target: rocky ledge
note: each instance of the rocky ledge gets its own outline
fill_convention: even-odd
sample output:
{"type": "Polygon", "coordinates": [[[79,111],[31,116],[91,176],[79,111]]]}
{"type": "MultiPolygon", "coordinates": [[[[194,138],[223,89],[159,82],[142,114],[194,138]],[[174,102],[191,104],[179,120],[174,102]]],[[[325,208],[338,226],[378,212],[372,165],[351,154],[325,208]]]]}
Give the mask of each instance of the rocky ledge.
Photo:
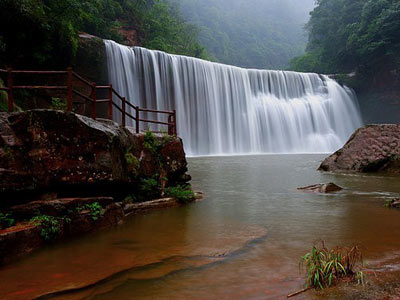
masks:
{"type": "Polygon", "coordinates": [[[187,163],[181,138],[148,132],[137,135],[131,127],[124,128],[111,121],[105,120],[94,120],[77,114],[51,110],[32,110],[19,113],[0,113],[0,264],[7,263],[36,249],[47,243],[57,241],[65,237],[74,236],[103,228],[121,224],[124,218],[133,214],[154,209],[175,206],[192,201],[196,198],[188,182],[192,179],[187,173],[187,163]]]}
{"type": "Polygon", "coordinates": [[[389,175],[400,175],[400,125],[368,125],[357,130],[351,137],[344,147],[329,157],[324,160],[319,169],[323,171],[340,172],[377,172],[389,175]]]}

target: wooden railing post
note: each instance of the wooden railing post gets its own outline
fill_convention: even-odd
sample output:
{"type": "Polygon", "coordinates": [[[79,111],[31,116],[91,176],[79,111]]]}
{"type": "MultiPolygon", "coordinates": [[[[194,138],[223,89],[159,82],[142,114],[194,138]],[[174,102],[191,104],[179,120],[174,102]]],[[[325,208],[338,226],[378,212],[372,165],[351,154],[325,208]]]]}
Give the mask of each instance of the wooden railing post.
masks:
{"type": "Polygon", "coordinates": [[[168,116],[168,135],[173,135],[174,132],[172,122],[173,124],[173,114],[170,113],[168,116]]]}
{"type": "Polygon", "coordinates": [[[68,68],[67,69],[67,111],[72,111],[73,107],[73,72],[71,67],[70,67],[68,68]]]}
{"type": "Polygon", "coordinates": [[[12,68],[9,68],[8,71],[8,84],[7,82],[8,88],[8,112],[13,112],[14,108],[14,97],[13,88],[14,82],[13,77],[12,68]]]}
{"type": "Polygon", "coordinates": [[[96,85],[94,82],[92,85],[92,92],[91,96],[92,100],[92,118],[95,119],[96,119],[97,114],[96,111],[97,105],[96,100],[97,102],[96,91],[96,85]]]}
{"type": "Polygon", "coordinates": [[[173,110],[173,115],[174,131],[174,135],[177,136],[177,129],[176,114],[176,110],[173,110]]]}
{"type": "Polygon", "coordinates": [[[136,133],[139,133],[140,131],[140,115],[139,106],[137,106],[135,107],[136,117],[136,133]]]}
{"type": "Polygon", "coordinates": [[[126,125],[126,98],[124,97],[122,97],[122,126],[125,127],[126,125]]]}
{"type": "Polygon", "coordinates": [[[109,99],[108,106],[108,119],[111,120],[112,120],[113,101],[113,89],[111,83],[109,86],[108,95],[109,99]]]}

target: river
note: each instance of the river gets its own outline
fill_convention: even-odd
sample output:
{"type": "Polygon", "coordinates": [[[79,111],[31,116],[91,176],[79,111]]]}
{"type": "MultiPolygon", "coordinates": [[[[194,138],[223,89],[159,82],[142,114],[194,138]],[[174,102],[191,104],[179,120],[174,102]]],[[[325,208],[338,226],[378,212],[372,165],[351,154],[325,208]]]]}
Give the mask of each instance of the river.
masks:
{"type": "MultiPolygon", "coordinates": [[[[285,299],[287,294],[302,288],[304,283],[304,272],[299,272],[299,258],[310,250],[313,244],[322,238],[330,246],[339,245],[343,246],[360,245],[366,261],[372,268],[379,269],[390,264],[395,270],[400,257],[400,211],[383,208],[385,200],[400,195],[400,178],[368,175],[337,175],[318,172],[317,167],[326,155],[309,154],[305,155],[274,155],[189,158],[189,170],[193,178],[193,189],[205,192],[204,200],[183,207],[158,211],[150,214],[135,216],[122,226],[48,247],[16,263],[0,269],[0,299],[27,299],[47,293],[71,289],[67,293],[52,295],[50,299],[270,299],[285,299]],[[297,187],[331,181],[343,187],[344,191],[331,195],[310,194],[298,191],[297,187]]],[[[307,292],[293,299],[329,298],[326,294],[307,292]]],[[[343,292],[335,289],[335,294],[343,292]]]]}

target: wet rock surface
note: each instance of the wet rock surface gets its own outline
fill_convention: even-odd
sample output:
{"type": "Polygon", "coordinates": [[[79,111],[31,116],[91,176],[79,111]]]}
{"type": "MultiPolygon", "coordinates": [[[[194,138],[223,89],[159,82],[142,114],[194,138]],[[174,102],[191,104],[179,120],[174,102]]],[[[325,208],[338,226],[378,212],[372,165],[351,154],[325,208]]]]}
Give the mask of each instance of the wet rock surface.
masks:
{"type": "MultiPolygon", "coordinates": [[[[2,196],[0,202],[0,207],[15,205],[16,198],[13,192],[35,192],[40,194],[54,190],[58,192],[63,191],[66,196],[73,196],[74,189],[77,195],[81,196],[84,190],[101,192],[113,190],[111,187],[119,186],[114,191],[132,188],[143,177],[148,177],[163,173],[171,185],[187,181],[187,163],[181,139],[174,137],[155,136],[161,146],[155,151],[151,151],[144,146],[144,134],[135,134],[132,129],[122,127],[111,121],[96,121],[80,115],[49,110],[33,110],[28,112],[9,114],[4,113],[0,114],[0,192],[2,196]],[[129,153],[132,159],[126,159],[129,153]]],[[[22,203],[27,199],[19,199],[22,203]]]]}
{"type": "Polygon", "coordinates": [[[28,254],[48,243],[118,225],[128,216],[157,209],[182,205],[179,201],[172,198],[150,201],[161,197],[162,191],[165,187],[187,186],[191,178],[187,173],[187,163],[181,138],[161,134],[145,133],[137,134],[131,127],[124,128],[109,120],[95,120],[73,113],[51,110],[32,110],[18,113],[0,113],[0,266],[28,254]]]}
{"type": "Polygon", "coordinates": [[[319,169],[323,171],[340,172],[362,172],[364,173],[377,172],[390,175],[400,175],[400,125],[393,124],[391,125],[368,125],[357,130],[348,141],[344,147],[323,161],[319,169]]]}

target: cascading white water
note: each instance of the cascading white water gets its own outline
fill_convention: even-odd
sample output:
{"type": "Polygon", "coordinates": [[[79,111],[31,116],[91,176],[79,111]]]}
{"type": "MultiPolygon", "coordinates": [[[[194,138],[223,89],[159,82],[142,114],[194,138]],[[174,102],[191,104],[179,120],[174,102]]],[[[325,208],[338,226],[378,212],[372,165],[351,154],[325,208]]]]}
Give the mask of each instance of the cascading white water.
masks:
{"type": "MultiPolygon", "coordinates": [[[[326,76],[309,73],[245,69],[206,61],[194,58],[169,54],[137,47],[130,48],[111,41],[105,41],[107,54],[109,78],[115,89],[136,105],[147,108],[165,110],[177,109],[178,133],[183,139],[187,155],[216,155],[262,153],[298,153],[333,152],[343,145],[356,128],[360,127],[362,123],[356,99],[352,92],[326,76]]],[[[120,118],[116,113],[115,118],[120,118]]]]}

